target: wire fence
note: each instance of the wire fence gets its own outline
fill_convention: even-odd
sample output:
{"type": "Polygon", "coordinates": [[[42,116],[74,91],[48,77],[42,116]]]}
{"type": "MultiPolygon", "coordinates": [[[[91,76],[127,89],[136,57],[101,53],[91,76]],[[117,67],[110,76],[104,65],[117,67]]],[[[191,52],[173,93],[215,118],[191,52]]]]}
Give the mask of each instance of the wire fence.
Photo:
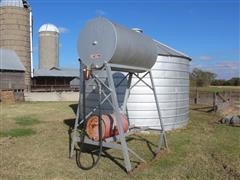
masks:
{"type": "Polygon", "coordinates": [[[240,91],[235,89],[221,90],[219,91],[215,90],[210,91],[205,89],[199,88],[192,88],[191,87],[189,96],[190,102],[190,104],[195,104],[205,105],[209,107],[210,107],[211,110],[209,111],[219,111],[231,105],[235,104],[235,102],[239,101],[240,96],[239,92],[240,91]]]}

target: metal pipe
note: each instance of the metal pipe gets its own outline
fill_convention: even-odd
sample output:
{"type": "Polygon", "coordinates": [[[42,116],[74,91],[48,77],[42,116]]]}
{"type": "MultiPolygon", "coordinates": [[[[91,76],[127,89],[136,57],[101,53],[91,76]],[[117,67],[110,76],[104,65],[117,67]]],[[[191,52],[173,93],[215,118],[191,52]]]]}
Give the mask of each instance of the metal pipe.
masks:
{"type": "Polygon", "coordinates": [[[79,58],[79,67],[80,65],[79,71],[79,75],[80,85],[79,90],[80,88],[79,94],[78,105],[76,115],[75,122],[73,130],[71,134],[71,140],[70,149],[69,158],[71,158],[73,156],[75,143],[76,143],[76,139],[77,129],[79,125],[80,124],[82,123],[84,119],[82,114],[83,98],[83,94],[85,86],[83,82],[83,72],[81,60],[79,58]],[[78,121],[81,120],[81,122],[78,121]]]}

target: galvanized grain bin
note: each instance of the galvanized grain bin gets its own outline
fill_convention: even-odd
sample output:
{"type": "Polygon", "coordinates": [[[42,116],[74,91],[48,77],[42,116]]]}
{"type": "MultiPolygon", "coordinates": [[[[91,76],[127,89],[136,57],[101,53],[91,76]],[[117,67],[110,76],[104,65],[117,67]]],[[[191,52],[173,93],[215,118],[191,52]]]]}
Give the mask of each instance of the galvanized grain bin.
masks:
{"type": "MultiPolygon", "coordinates": [[[[179,128],[183,127],[187,124],[189,117],[189,63],[191,59],[187,56],[171,48],[156,41],[156,45],[158,49],[158,54],[157,61],[152,69],[153,76],[162,117],[164,122],[165,130],[170,130],[179,128]]],[[[131,124],[138,127],[145,126],[150,126],[159,130],[160,126],[157,111],[152,91],[141,82],[137,86],[132,89],[129,99],[127,107],[128,112],[128,116],[131,124]]],[[[150,82],[149,76],[145,80],[146,82],[150,82]]],[[[135,83],[137,79],[135,77],[131,83],[135,83]]]]}

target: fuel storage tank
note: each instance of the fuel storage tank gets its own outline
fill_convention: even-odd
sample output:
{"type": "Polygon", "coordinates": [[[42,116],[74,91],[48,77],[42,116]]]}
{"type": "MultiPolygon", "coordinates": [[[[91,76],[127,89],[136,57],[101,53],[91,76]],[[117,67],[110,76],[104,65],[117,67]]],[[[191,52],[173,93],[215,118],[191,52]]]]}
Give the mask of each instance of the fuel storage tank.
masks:
{"type": "Polygon", "coordinates": [[[39,53],[38,51],[39,59],[39,69],[50,69],[53,67],[59,67],[59,31],[57,27],[55,25],[51,24],[45,24],[41,26],[39,30],[39,53]]]}
{"type": "MultiPolygon", "coordinates": [[[[153,79],[156,89],[157,96],[164,125],[166,130],[170,130],[183,127],[187,124],[189,116],[189,65],[191,58],[184,54],[161,43],[150,39],[147,39],[149,46],[147,51],[138,44],[132,44],[133,39],[131,39],[130,34],[134,34],[134,37],[146,37],[138,31],[139,32],[127,29],[126,33],[129,38],[118,36],[117,41],[120,41],[120,37],[124,39],[124,42],[122,45],[111,43],[115,46],[123,46],[124,51],[119,54],[113,49],[111,59],[107,61],[114,64],[116,62],[122,66],[121,71],[126,72],[131,65],[131,61],[125,61],[127,56],[134,59],[136,64],[134,64],[138,70],[139,76],[141,76],[141,68],[147,67],[152,69],[153,79]],[[127,48],[129,44],[134,45],[130,52],[130,48],[125,49],[124,44],[125,43],[127,48]],[[137,65],[138,60],[141,59],[138,55],[138,53],[143,57],[142,61],[139,61],[139,65],[137,65]],[[114,56],[115,52],[118,55],[115,61],[114,56]],[[153,47],[153,51],[151,51],[149,47],[153,47]],[[150,56],[150,61],[146,58],[150,56]],[[134,52],[130,57],[131,51],[134,52]],[[156,58],[154,55],[156,50],[156,58]]],[[[144,83],[140,82],[131,90],[127,106],[127,110],[126,114],[130,122],[130,126],[141,127],[147,126],[156,129],[160,129],[160,125],[153,93],[144,83]]],[[[86,81],[87,85],[86,94],[86,113],[88,114],[92,108],[98,104],[98,91],[97,86],[92,79],[86,81]]],[[[118,102],[120,106],[123,104],[125,92],[127,87],[127,81],[126,78],[116,90],[117,92],[118,102]]],[[[115,71],[113,74],[114,83],[117,84],[121,81],[125,74],[121,72],[115,71]]],[[[101,113],[113,113],[111,106],[108,101],[101,108],[101,113]]],[[[107,83],[106,77],[106,72],[94,71],[94,72],[103,82],[107,83]]],[[[96,54],[100,52],[90,48],[91,50],[87,53],[90,58],[91,53],[96,54]]],[[[96,63],[99,61],[90,59],[84,62],[86,64],[96,63]]],[[[88,46],[95,46],[95,38],[87,41],[94,44],[88,46]]],[[[108,39],[108,33],[105,33],[102,42],[106,39],[108,39]]],[[[143,79],[150,84],[150,79],[148,76],[143,79]]],[[[132,86],[138,79],[133,76],[132,86]]],[[[99,58],[100,62],[100,66],[104,63],[100,56],[99,58]]],[[[81,54],[81,50],[79,53],[81,59],[85,56],[81,54]]],[[[108,20],[102,19],[99,20],[108,23],[108,20]]],[[[105,26],[100,25],[97,27],[104,29],[105,26]]],[[[116,25],[116,27],[124,28],[122,26],[116,25]]],[[[108,50],[103,47],[103,52],[108,50]]],[[[78,43],[81,45],[81,37],[78,43]]],[[[98,18],[96,22],[98,24],[98,18]]]]}
{"type": "Polygon", "coordinates": [[[29,5],[26,0],[1,0],[0,3],[0,48],[3,48],[13,50],[17,54],[25,68],[25,72],[24,79],[25,89],[29,89],[31,84],[31,80],[32,58],[32,16],[31,9],[29,5]]]}
{"type": "Polygon", "coordinates": [[[156,47],[152,39],[142,34],[135,32],[135,31],[114,23],[103,17],[99,17],[89,21],[81,31],[80,36],[78,42],[78,50],[79,56],[83,63],[88,67],[93,66],[101,67],[105,63],[107,62],[115,65],[113,69],[127,72],[131,71],[138,72],[142,72],[150,68],[155,64],[157,56],[157,52],[156,47]]]}
{"type": "MultiPolygon", "coordinates": [[[[157,96],[159,103],[161,114],[164,124],[166,130],[171,130],[183,127],[188,123],[189,115],[189,66],[191,58],[184,54],[163,44],[159,42],[155,41],[158,53],[157,60],[155,64],[152,68],[153,80],[155,84],[157,96]]],[[[128,116],[130,124],[138,127],[145,126],[151,126],[152,128],[159,129],[160,127],[157,111],[153,94],[152,91],[143,83],[141,82],[132,89],[128,102],[127,106],[128,116]]],[[[147,77],[144,80],[149,83],[151,78],[147,77]]],[[[136,83],[137,79],[133,77],[132,83],[136,83]]]]}

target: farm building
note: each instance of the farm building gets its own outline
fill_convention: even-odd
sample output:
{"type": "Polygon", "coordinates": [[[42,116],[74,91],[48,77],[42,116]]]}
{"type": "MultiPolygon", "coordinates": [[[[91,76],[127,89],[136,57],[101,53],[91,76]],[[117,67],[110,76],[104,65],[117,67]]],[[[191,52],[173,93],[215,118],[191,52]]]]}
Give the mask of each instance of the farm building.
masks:
{"type": "Polygon", "coordinates": [[[23,98],[23,93],[25,86],[24,82],[25,72],[25,68],[20,60],[20,59],[14,51],[7,49],[0,48],[0,100],[4,102],[4,99],[10,99],[10,101],[18,100],[22,100],[23,98]]]}
{"type": "MultiPolygon", "coordinates": [[[[32,55],[32,16],[31,9],[29,5],[26,0],[2,0],[0,3],[0,48],[3,48],[13,50],[24,67],[24,71],[25,71],[23,80],[24,90],[30,90],[31,83],[32,55]]],[[[9,59],[4,59],[7,60],[9,59]]]]}
{"type": "Polygon", "coordinates": [[[71,91],[78,90],[80,86],[74,85],[74,83],[79,76],[79,71],[78,69],[74,69],[60,68],[54,67],[50,69],[39,69],[35,71],[34,72],[33,82],[32,91],[71,91]]]}
{"type": "Polygon", "coordinates": [[[24,84],[25,68],[21,62],[20,59],[14,51],[7,49],[0,48],[0,80],[1,84],[0,89],[3,90],[15,90],[20,91],[24,90],[24,84]]]}
{"type": "Polygon", "coordinates": [[[38,65],[38,69],[34,71],[33,75],[32,84],[32,91],[34,92],[39,91],[43,92],[60,91],[71,91],[78,90],[79,86],[74,85],[74,82],[78,80],[79,74],[79,69],[69,68],[59,68],[59,30],[55,25],[47,23],[49,24],[43,24],[39,29],[39,43],[38,54],[39,58],[38,65]]]}

